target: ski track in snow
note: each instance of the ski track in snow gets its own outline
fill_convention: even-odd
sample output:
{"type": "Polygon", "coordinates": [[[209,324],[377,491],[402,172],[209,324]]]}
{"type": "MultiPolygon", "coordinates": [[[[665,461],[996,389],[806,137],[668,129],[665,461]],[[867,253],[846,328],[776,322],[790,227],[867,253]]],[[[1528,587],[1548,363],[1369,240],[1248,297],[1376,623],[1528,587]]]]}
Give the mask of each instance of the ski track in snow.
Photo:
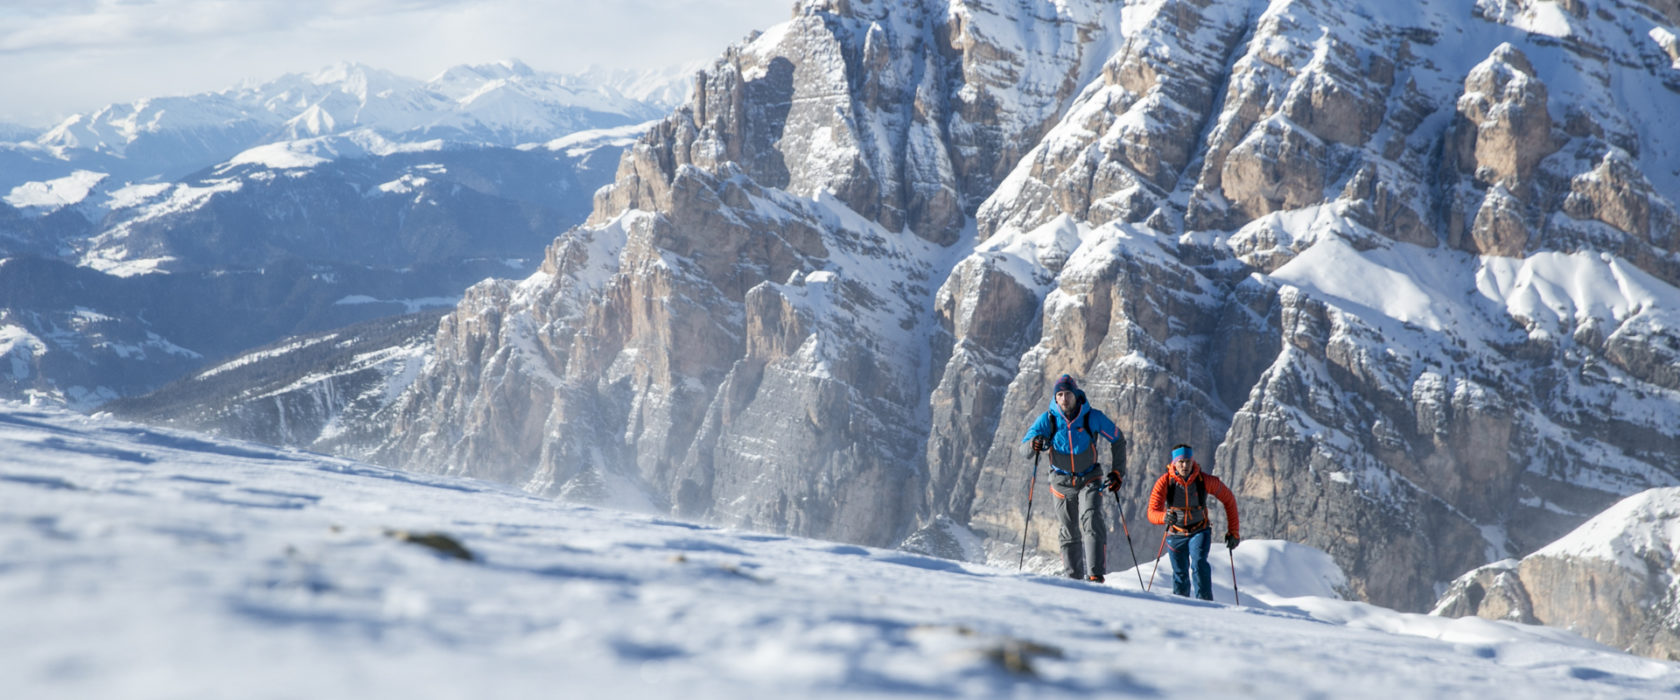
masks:
{"type": "Polygon", "coordinates": [[[1490,689],[1521,697],[1654,697],[1680,691],[1680,665],[1632,657],[1550,628],[1405,614],[1331,598],[1341,575],[1322,552],[1279,541],[1252,541],[1236,551],[1244,608],[1231,607],[1227,557],[1213,549],[1218,604],[1164,596],[1170,566],[1162,566],[1153,594],[1136,591],[1139,572],[1115,572],[1107,587],[894,551],[731,530],[548,501],[490,483],[408,473],[336,459],[0,402],[0,636],[7,698],[73,698],[750,697],[1478,697],[1490,689]],[[475,561],[460,561],[390,536],[393,530],[446,533],[472,551],[475,561]]]}

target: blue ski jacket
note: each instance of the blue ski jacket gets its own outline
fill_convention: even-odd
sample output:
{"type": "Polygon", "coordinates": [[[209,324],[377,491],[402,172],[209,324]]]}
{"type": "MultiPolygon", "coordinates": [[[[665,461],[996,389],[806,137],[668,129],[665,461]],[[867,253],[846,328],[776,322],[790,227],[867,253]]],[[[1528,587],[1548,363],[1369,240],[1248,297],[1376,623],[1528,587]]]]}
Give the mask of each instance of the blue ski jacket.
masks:
{"type": "Polygon", "coordinates": [[[1092,447],[1094,436],[1100,436],[1112,443],[1122,440],[1117,426],[1102,412],[1091,408],[1080,392],[1079,410],[1071,418],[1064,416],[1052,397],[1049,407],[1028,429],[1021,442],[1026,443],[1036,436],[1050,439],[1054,450],[1061,453],[1076,455],[1084,453],[1092,447]],[[1086,433],[1085,417],[1088,413],[1090,417],[1089,426],[1092,433],[1086,433]]]}

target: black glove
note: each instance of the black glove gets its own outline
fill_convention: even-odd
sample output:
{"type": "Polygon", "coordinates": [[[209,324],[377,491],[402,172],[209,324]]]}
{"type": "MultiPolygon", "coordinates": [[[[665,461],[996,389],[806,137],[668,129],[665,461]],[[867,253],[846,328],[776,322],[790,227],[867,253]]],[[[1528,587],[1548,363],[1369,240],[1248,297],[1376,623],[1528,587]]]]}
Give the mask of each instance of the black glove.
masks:
{"type": "Polygon", "coordinates": [[[1225,536],[1225,544],[1228,550],[1234,550],[1240,543],[1241,539],[1235,535],[1227,532],[1225,536]]]}
{"type": "Polygon", "coordinates": [[[1122,476],[1120,472],[1116,470],[1111,470],[1106,476],[1105,483],[1107,490],[1113,493],[1117,493],[1121,486],[1122,476]]]}
{"type": "Polygon", "coordinates": [[[1050,445],[1049,441],[1041,436],[1034,436],[1031,441],[1031,448],[1033,452],[1042,452],[1049,449],[1050,445]]]}
{"type": "Polygon", "coordinates": [[[1170,510],[1165,513],[1164,523],[1167,527],[1171,528],[1180,526],[1183,521],[1183,515],[1178,511],[1174,510],[1170,510]]]}

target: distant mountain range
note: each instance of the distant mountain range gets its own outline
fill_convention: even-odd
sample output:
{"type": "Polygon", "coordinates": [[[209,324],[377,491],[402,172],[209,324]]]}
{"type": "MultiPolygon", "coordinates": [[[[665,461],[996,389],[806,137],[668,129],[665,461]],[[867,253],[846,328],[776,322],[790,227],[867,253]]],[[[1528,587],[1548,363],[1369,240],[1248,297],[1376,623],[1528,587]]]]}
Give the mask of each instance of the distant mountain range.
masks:
{"type": "Polygon", "coordinates": [[[578,76],[547,73],[512,61],[452,68],[425,82],[353,63],[204,94],[114,104],[33,135],[22,129],[3,130],[14,139],[0,144],[0,358],[0,395],[90,408],[110,399],[148,391],[206,362],[296,333],[320,331],[374,317],[452,305],[467,286],[486,277],[529,275],[550,240],[588,215],[595,191],[612,180],[620,151],[686,92],[694,67],[642,73],[596,71],[578,76]]]}
{"type": "Polygon", "coordinates": [[[308,75],[296,74],[215,92],[113,104],[89,114],[75,114],[43,133],[32,135],[23,126],[0,131],[0,197],[15,208],[51,210],[135,183],[171,180],[219,163],[238,160],[241,153],[269,145],[336,137],[287,148],[326,158],[467,146],[513,146],[546,141],[569,133],[641,123],[661,116],[683,98],[696,66],[660,71],[630,72],[597,70],[580,76],[539,72],[516,60],[492,64],[452,67],[426,82],[355,63],[339,64],[308,75]],[[56,191],[57,196],[38,196],[43,189],[56,191]]]}

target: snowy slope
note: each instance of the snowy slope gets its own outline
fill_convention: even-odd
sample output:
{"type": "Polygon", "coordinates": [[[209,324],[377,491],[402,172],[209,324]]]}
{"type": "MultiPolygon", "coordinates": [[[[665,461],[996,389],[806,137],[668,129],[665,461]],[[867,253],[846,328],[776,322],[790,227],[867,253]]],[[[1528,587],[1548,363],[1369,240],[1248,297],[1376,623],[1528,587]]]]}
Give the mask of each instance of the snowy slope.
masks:
{"type": "Polygon", "coordinates": [[[405,697],[834,697],[923,695],[961,697],[1481,697],[1489,688],[1524,697],[1655,697],[1680,690],[1680,666],[1623,655],[1559,631],[1474,619],[1423,618],[1327,597],[1339,574],[1322,553],[1280,542],[1253,541],[1236,551],[1246,607],[1199,603],[1131,590],[1123,571],[1104,587],[891,551],[692,525],[662,518],[563,505],[483,482],[422,476],[331,458],[0,404],[0,624],[0,672],[13,698],[405,697]],[[424,543],[436,532],[463,546],[471,560],[455,559],[424,543]]]}

